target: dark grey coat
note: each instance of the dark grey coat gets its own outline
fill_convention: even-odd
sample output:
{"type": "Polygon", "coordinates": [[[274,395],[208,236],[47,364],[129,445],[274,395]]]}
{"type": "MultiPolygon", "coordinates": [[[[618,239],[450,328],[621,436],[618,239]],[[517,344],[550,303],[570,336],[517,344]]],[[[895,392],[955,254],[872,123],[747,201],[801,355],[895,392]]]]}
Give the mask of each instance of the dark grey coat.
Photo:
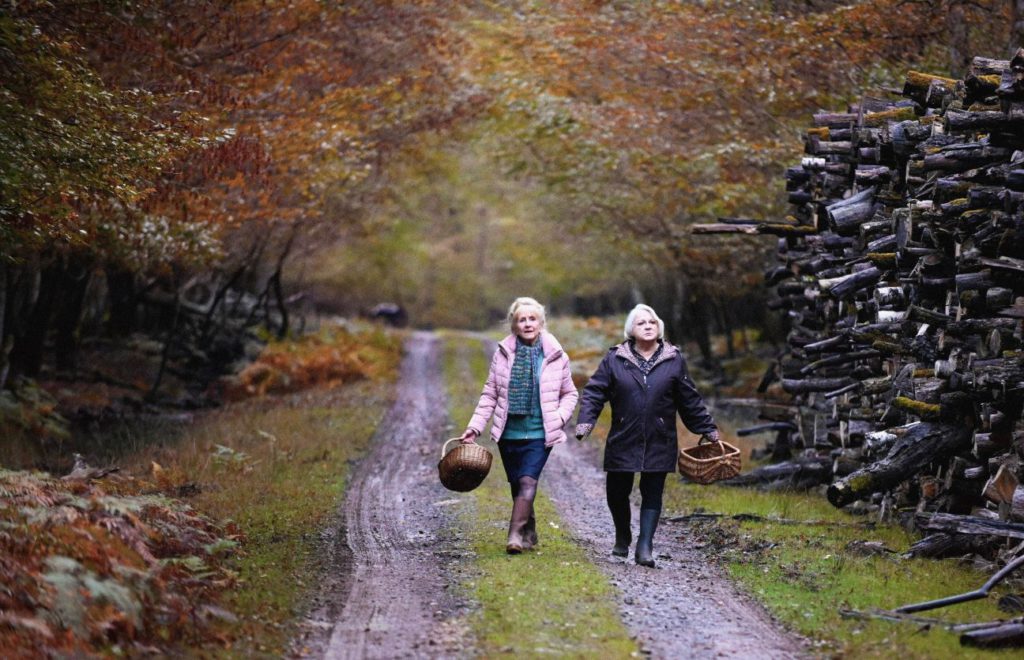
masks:
{"type": "Polygon", "coordinates": [[[605,403],[611,403],[612,425],[606,442],[604,465],[605,471],[658,472],[675,472],[678,446],[675,418],[677,412],[690,432],[702,434],[716,430],[716,425],[689,375],[684,356],[676,347],[666,342],[661,356],[645,378],[626,342],[610,349],[582,392],[577,434],[588,434],[596,422],[605,403]]]}

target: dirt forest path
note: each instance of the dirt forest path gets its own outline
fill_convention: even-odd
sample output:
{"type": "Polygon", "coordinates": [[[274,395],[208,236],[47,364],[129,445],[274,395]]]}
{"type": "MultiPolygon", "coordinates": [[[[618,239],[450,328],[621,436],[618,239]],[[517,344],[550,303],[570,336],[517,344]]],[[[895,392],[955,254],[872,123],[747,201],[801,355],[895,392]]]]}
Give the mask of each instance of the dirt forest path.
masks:
{"type": "Polygon", "coordinates": [[[342,512],[327,546],[331,556],[320,590],[319,604],[303,625],[304,633],[295,645],[303,649],[297,655],[333,659],[368,658],[451,657],[463,654],[460,627],[461,606],[445,587],[454,580],[442,558],[456,552],[454,539],[447,534],[453,527],[445,508],[436,504],[451,498],[436,479],[437,439],[443,437],[447,416],[445,390],[442,377],[440,340],[432,333],[416,332],[406,343],[395,403],[376,432],[372,451],[353,469],[342,512]]]}
{"type": "MultiPolygon", "coordinates": [[[[376,432],[372,452],[355,466],[336,526],[325,539],[328,562],[316,607],[305,621],[295,645],[297,656],[323,658],[395,658],[472,657],[474,652],[463,622],[470,606],[455,596],[460,578],[447,558],[464,556],[451,507],[437,505],[454,500],[436,481],[437,440],[444,437],[447,414],[441,363],[442,344],[434,334],[420,332],[409,337],[401,369],[396,402],[376,432]]],[[[737,591],[721,571],[708,564],[671,524],[664,523],[656,538],[657,569],[648,569],[614,558],[608,553],[613,531],[604,503],[604,476],[592,447],[571,442],[556,448],[542,477],[540,489],[554,501],[564,524],[619,591],[618,608],[627,627],[647,653],[656,658],[797,658],[803,654],[800,643],[776,625],[761,607],[737,591]]],[[[495,342],[485,340],[480,347],[490,355],[495,342]]]]}
{"type": "MultiPolygon", "coordinates": [[[[707,561],[679,527],[663,520],[655,536],[656,569],[637,566],[631,558],[618,558],[609,554],[615,531],[605,503],[604,473],[599,467],[597,452],[593,448],[571,440],[553,451],[542,477],[540,490],[548,494],[574,538],[619,591],[619,610],[624,622],[646,653],[656,658],[798,658],[805,655],[800,642],[775,623],[762,607],[737,589],[723,571],[707,561]]],[[[633,536],[637,533],[638,507],[633,503],[633,536]]]]}

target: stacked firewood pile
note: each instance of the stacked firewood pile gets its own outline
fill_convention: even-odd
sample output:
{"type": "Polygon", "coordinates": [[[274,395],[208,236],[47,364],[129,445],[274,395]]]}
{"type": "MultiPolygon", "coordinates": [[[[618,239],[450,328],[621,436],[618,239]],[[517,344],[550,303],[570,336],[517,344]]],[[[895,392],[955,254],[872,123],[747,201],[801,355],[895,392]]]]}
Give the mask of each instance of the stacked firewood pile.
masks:
{"type": "Polygon", "coordinates": [[[694,233],[742,233],[778,235],[779,266],[766,272],[766,283],[775,290],[771,305],[789,316],[788,348],[761,385],[770,392],[781,389],[791,401],[764,407],[766,424],[750,432],[775,431],[774,464],[738,478],[735,483],[774,482],[802,486],[827,485],[827,498],[835,505],[914,514],[919,528],[932,533],[915,550],[920,554],[952,554],[978,544],[1024,538],[1024,304],[1024,48],[1011,61],[977,58],[962,81],[911,71],[898,101],[866,97],[843,113],[817,113],[805,139],[807,158],[785,173],[792,214],[780,223],[728,218],[695,228],[694,233]]]}

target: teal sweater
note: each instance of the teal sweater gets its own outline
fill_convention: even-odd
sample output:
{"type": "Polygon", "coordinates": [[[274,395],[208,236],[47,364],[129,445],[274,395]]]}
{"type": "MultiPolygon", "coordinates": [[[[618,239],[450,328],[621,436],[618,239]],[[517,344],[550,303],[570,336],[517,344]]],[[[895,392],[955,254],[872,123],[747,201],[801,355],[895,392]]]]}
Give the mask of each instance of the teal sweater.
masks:
{"type": "Polygon", "coordinates": [[[539,384],[540,372],[544,357],[542,350],[537,350],[534,368],[535,379],[533,385],[533,390],[531,410],[531,415],[521,415],[509,414],[506,424],[501,437],[502,441],[508,440],[545,439],[545,434],[540,401],[540,389],[539,384]]]}

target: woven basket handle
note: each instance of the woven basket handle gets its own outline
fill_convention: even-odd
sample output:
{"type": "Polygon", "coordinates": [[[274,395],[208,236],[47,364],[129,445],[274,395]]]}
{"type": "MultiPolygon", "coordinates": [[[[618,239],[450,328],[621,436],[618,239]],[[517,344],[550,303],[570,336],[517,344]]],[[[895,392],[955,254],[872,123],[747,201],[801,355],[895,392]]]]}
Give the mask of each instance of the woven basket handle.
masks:
{"type": "MultiPolygon", "coordinates": [[[[716,442],[707,438],[703,433],[698,441],[698,445],[705,444],[712,444],[716,442]]],[[[720,436],[716,443],[719,445],[722,455],[725,455],[726,451],[723,442],[720,436]]]]}
{"type": "Polygon", "coordinates": [[[441,455],[442,460],[447,452],[447,448],[450,443],[461,440],[461,437],[453,437],[445,442],[442,448],[441,455]]]}

